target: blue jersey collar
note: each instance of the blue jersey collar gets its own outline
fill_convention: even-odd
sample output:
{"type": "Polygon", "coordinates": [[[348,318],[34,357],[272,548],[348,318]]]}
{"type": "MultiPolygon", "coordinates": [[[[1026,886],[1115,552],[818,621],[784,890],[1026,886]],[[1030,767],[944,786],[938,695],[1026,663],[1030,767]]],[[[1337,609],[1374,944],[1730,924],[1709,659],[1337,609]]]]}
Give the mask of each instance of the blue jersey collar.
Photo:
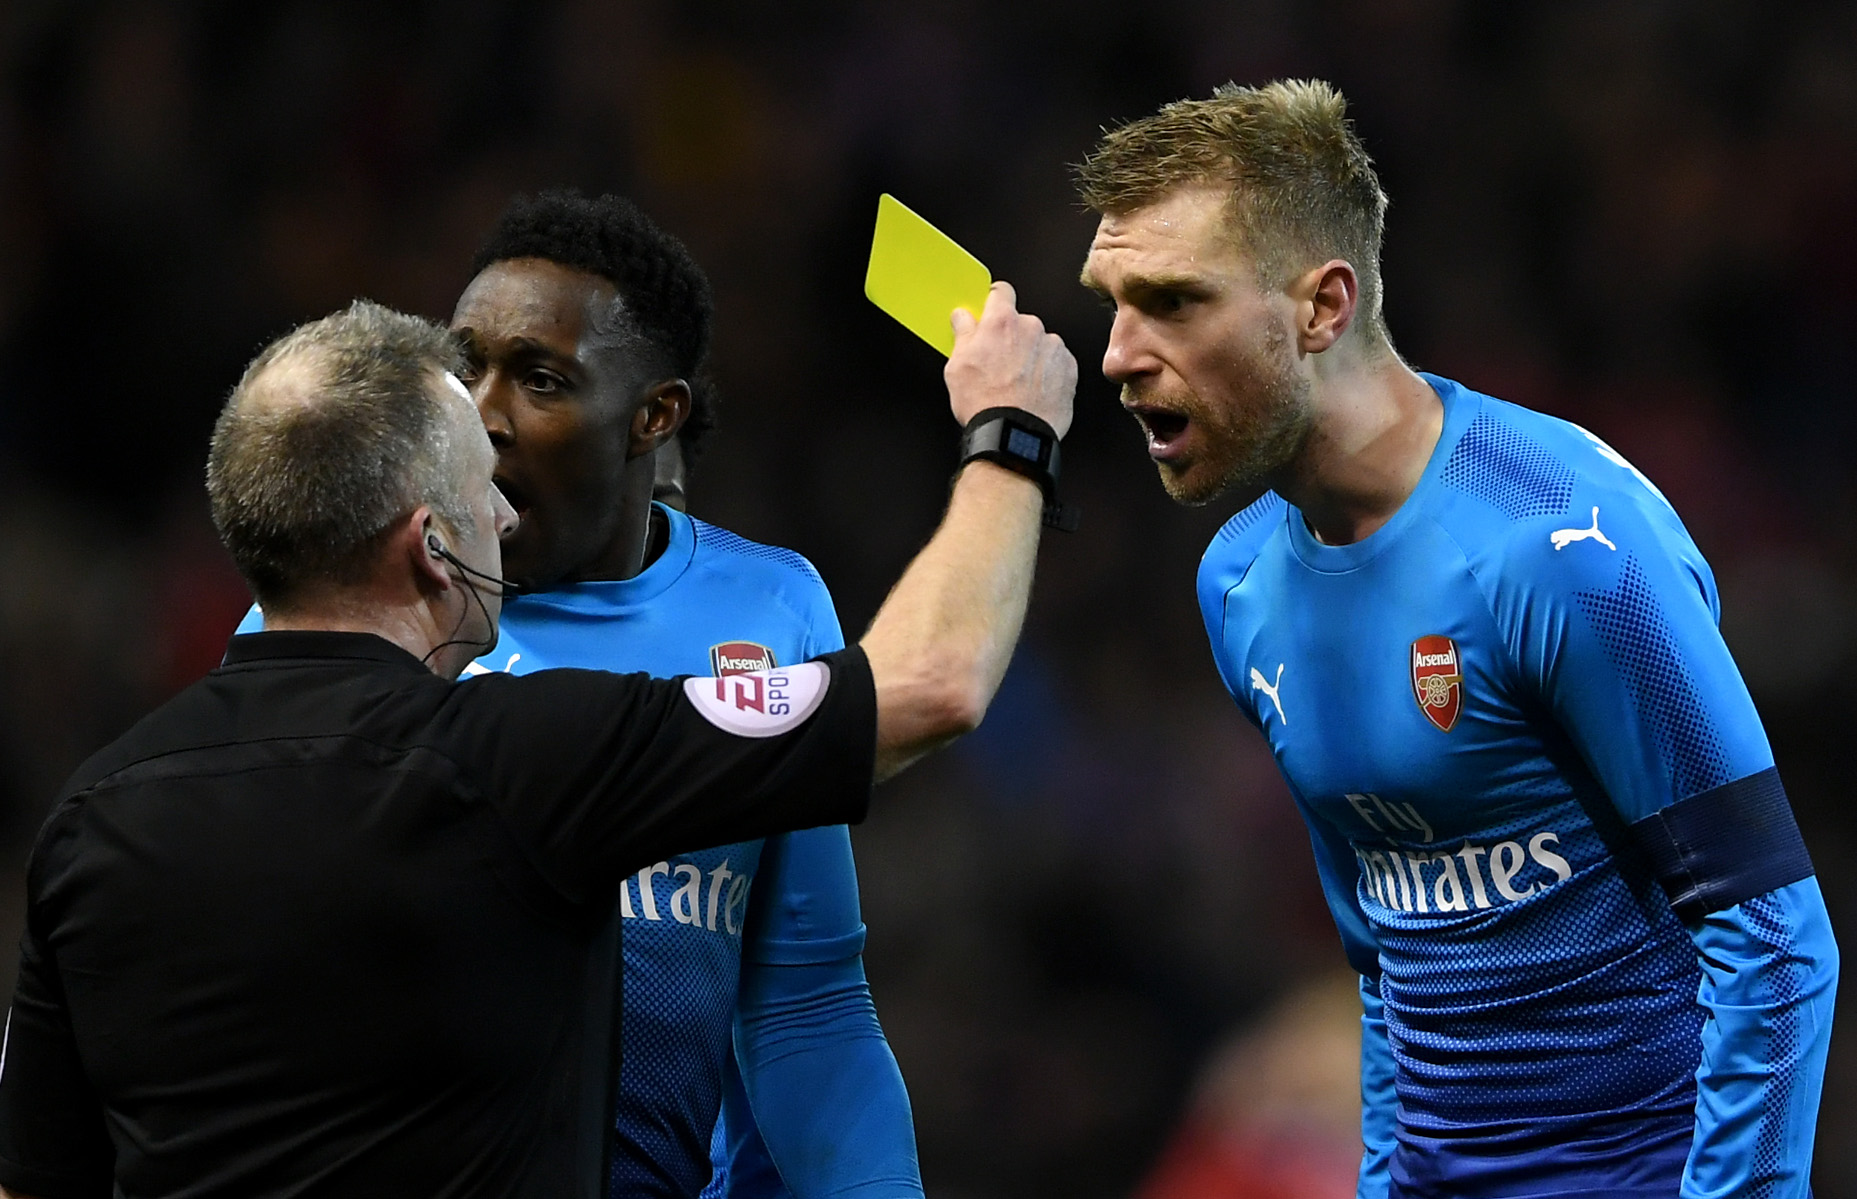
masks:
{"type": "Polygon", "coordinates": [[[1296,506],[1287,504],[1285,517],[1289,541],[1296,556],[1307,568],[1323,573],[1335,574],[1353,570],[1373,560],[1386,547],[1395,543],[1424,507],[1424,500],[1451,453],[1480,408],[1480,397],[1452,380],[1421,372],[1420,376],[1435,390],[1444,406],[1444,420],[1437,443],[1414,490],[1386,524],[1362,540],[1343,546],[1329,546],[1316,540],[1296,506]]]}
{"type": "Polygon", "coordinates": [[[644,604],[662,594],[687,572],[695,555],[696,540],[692,520],[685,514],[655,502],[652,506],[667,519],[670,539],[661,555],[636,576],[623,580],[590,581],[568,584],[547,591],[527,594],[506,601],[505,608],[548,608],[560,611],[596,615],[605,615],[644,604]]]}

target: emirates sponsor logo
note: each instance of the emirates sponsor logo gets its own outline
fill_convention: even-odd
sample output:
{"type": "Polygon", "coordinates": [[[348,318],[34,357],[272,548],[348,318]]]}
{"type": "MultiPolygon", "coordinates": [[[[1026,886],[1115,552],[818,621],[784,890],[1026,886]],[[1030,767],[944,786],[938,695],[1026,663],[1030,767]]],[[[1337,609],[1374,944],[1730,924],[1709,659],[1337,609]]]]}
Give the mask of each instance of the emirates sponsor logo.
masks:
{"type": "Polygon", "coordinates": [[[717,677],[773,670],[777,665],[774,653],[770,648],[760,644],[746,641],[729,641],[712,646],[709,651],[713,675],[717,677]]]}
{"type": "Polygon", "coordinates": [[[656,922],[669,921],[683,926],[741,937],[753,875],[730,870],[727,858],[706,873],[699,865],[682,859],[661,861],[638,871],[635,877],[627,879],[620,892],[621,917],[656,922]]]}
{"type": "Polygon", "coordinates": [[[1557,848],[1561,840],[1557,832],[1545,829],[1517,839],[1488,844],[1465,842],[1458,849],[1407,849],[1391,845],[1380,847],[1356,843],[1354,849],[1362,871],[1362,885],[1366,895],[1386,908],[1401,912],[1436,913],[1464,912],[1523,901],[1573,877],[1573,867],[1557,848]]]}
{"type": "Polygon", "coordinates": [[[1423,715],[1442,732],[1450,732],[1459,718],[1462,708],[1462,685],[1461,666],[1458,648],[1453,640],[1441,635],[1427,635],[1411,643],[1411,679],[1415,698],[1423,715]]]}
{"type": "Polygon", "coordinates": [[[1464,843],[1455,850],[1435,844],[1436,835],[1429,821],[1412,803],[1389,800],[1373,793],[1347,793],[1344,798],[1367,827],[1386,838],[1384,846],[1356,840],[1353,847],[1361,868],[1364,893],[1383,907],[1401,912],[1436,913],[1464,912],[1523,901],[1573,877],[1573,867],[1561,851],[1561,835],[1548,828],[1491,844],[1464,843]]]}

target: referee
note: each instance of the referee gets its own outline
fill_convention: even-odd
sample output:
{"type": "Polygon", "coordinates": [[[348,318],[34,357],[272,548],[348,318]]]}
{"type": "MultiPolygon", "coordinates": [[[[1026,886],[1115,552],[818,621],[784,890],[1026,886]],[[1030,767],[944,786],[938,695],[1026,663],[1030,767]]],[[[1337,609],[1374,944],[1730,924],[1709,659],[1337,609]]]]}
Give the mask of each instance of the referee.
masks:
{"type": "MultiPolygon", "coordinates": [[[[233,639],[224,664],[83,765],[61,793],[32,854],[18,987],[0,1052],[0,1193],[18,1196],[601,1196],[618,1046],[616,885],[625,875],[675,852],[863,817],[872,783],[977,723],[1003,672],[1024,613],[1044,496],[1037,480],[984,461],[961,470],[941,528],[904,574],[859,646],[779,671],[679,682],[572,669],[451,681],[494,637],[501,603],[499,538],[517,519],[490,479],[495,456],[454,369],[456,350],[443,329],[361,301],[268,346],[233,391],[215,431],[207,474],[216,525],[275,630],[233,639]]],[[[945,373],[957,420],[1004,407],[1031,413],[1059,437],[1069,425],[1076,363],[998,284],[979,321],[957,313],[958,345],[945,373]]]]}

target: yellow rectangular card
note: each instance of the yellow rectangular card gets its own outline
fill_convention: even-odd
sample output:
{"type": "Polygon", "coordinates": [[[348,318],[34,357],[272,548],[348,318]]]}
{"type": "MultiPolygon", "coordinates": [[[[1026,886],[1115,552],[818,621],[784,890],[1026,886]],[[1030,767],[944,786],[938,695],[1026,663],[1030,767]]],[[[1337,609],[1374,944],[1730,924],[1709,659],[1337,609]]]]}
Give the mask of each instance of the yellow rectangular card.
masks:
{"type": "Polygon", "coordinates": [[[950,319],[955,308],[966,308],[978,318],[984,306],[992,280],[989,269],[961,246],[889,194],[881,194],[865,287],[866,295],[875,304],[945,355],[951,354],[954,340],[950,319]]]}

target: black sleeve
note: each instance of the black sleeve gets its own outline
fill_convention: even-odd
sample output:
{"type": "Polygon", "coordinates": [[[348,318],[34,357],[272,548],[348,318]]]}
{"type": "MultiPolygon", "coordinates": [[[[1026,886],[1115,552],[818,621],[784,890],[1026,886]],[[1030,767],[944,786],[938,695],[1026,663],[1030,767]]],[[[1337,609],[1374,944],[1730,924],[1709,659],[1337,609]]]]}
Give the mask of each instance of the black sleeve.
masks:
{"type": "Polygon", "coordinates": [[[0,1183],[13,1192],[49,1199],[107,1199],[113,1191],[114,1152],[105,1127],[103,1110],[81,1067],[56,968],[29,931],[22,939],[16,994],[5,1023],[4,1044],[0,1049],[0,1183]]]}
{"type": "Polygon", "coordinates": [[[591,897],[628,873],[673,854],[810,827],[861,821],[868,807],[875,760],[876,710],[874,683],[863,650],[853,647],[793,667],[720,678],[659,679],[586,670],[548,670],[525,676],[483,675],[457,685],[451,707],[453,752],[482,772],[489,798],[554,886],[576,899],[591,897]]]}

